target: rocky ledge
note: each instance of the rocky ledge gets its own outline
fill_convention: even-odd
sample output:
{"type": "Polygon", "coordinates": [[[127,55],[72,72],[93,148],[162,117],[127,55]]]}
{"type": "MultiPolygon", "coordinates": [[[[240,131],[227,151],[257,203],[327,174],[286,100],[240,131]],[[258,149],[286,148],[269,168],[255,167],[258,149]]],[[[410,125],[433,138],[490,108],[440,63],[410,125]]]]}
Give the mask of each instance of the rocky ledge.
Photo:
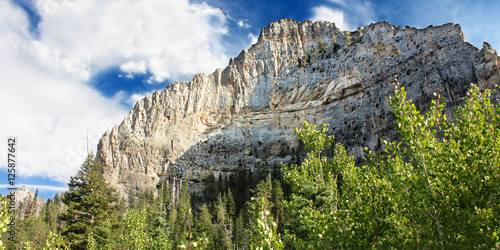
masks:
{"type": "Polygon", "coordinates": [[[299,162],[304,151],[293,131],[305,121],[318,124],[330,123],[330,131],[360,163],[363,159],[365,146],[375,151],[380,150],[382,138],[393,140],[399,138],[394,129],[394,117],[386,100],[393,92],[392,82],[397,76],[420,111],[427,111],[435,92],[444,97],[451,107],[461,104],[470,83],[476,83],[482,88],[491,88],[500,83],[499,58],[494,50],[487,44],[480,50],[467,43],[459,25],[450,24],[422,29],[397,27],[385,22],[371,24],[352,32],[339,30],[333,22],[297,22],[286,18],[272,23],[261,31],[258,42],[231,60],[225,69],[218,69],[210,75],[198,74],[190,82],[174,82],[160,92],[156,92],[138,102],[121,123],[104,134],[99,142],[97,156],[104,163],[106,180],[124,196],[131,190],[153,189],[158,183],[175,177],[188,181],[192,193],[201,193],[205,186],[204,181],[212,169],[216,177],[229,175],[240,169],[268,169],[283,163],[299,162]]]}

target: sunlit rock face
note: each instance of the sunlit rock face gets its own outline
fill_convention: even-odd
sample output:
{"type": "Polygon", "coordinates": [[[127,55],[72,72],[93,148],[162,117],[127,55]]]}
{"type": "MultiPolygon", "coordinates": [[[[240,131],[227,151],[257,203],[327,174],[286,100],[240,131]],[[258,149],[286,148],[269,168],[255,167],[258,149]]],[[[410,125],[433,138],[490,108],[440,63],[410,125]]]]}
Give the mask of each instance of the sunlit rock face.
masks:
{"type": "Polygon", "coordinates": [[[397,27],[385,22],[368,25],[353,32],[339,30],[333,22],[297,22],[286,18],[272,23],[261,31],[258,42],[231,60],[225,69],[218,69],[210,75],[198,74],[190,82],[174,82],[165,89],[139,101],[122,122],[103,135],[98,146],[97,157],[104,163],[106,180],[124,196],[132,189],[143,190],[156,187],[158,183],[174,177],[188,181],[192,193],[202,193],[210,167],[216,176],[228,175],[241,168],[253,169],[268,168],[300,161],[305,154],[293,130],[297,127],[301,127],[304,121],[317,124],[328,123],[336,141],[343,143],[359,164],[363,160],[365,147],[380,152],[382,139],[395,140],[399,137],[394,129],[394,117],[386,100],[393,92],[393,82],[396,77],[403,85],[419,110],[427,111],[435,93],[440,94],[451,107],[463,103],[463,97],[472,82],[483,88],[491,88],[500,82],[499,57],[487,43],[481,51],[467,43],[459,25],[450,24],[422,29],[397,27]]]}
{"type": "MultiPolygon", "coordinates": [[[[15,210],[16,218],[22,219],[27,217],[32,216],[38,217],[42,211],[42,209],[45,205],[45,201],[39,197],[33,192],[29,190],[26,186],[22,186],[22,187],[15,191],[10,192],[7,198],[7,201],[14,201],[13,206],[15,210]]],[[[11,207],[8,208],[11,209],[11,207]]]]}

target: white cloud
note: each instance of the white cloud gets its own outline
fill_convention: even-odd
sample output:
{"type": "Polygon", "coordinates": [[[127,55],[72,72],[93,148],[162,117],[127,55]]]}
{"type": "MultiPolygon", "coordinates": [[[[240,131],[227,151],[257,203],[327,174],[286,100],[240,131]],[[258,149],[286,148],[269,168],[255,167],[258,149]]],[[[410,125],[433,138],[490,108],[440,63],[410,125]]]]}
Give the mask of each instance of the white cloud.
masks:
{"type": "Polygon", "coordinates": [[[252,45],[256,43],[257,43],[258,39],[259,38],[255,35],[251,33],[248,34],[248,39],[249,39],[251,44],[249,45],[252,45]]]}
{"type": "Polygon", "coordinates": [[[142,61],[136,62],[130,61],[121,65],[120,68],[120,70],[128,74],[125,76],[128,78],[133,78],[133,75],[136,74],[145,74],[147,69],[146,63],[143,59],[142,61]]]}
{"type": "Polygon", "coordinates": [[[347,30],[351,29],[351,25],[345,20],[344,16],[344,12],[325,6],[319,6],[313,8],[313,13],[315,14],[311,18],[312,21],[325,21],[334,22],[339,29],[343,30],[347,30]]]}
{"type": "MultiPolygon", "coordinates": [[[[87,133],[89,149],[95,152],[97,143],[101,135],[115,124],[122,120],[125,112],[116,100],[104,98],[96,91],[87,86],[83,81],[46,70],[28,57],[24,50],[33,40],[29,32],[29,25],[26,15],[7,1],[0,1],[0,55],[0,74],[3,78],[0,82],[0,113],[2,120],[0,124],[0,138],[11,136],[17,137],[16,168],[16,176],[28,177],[36,175],[49,177],[61,182],[67,182],[70,175],[74,175],[87,155],[87,133]]],[[[0,154],[0,166],[5,167],[7,161],[6,154],[0,154]]],[[[0,146],[0,151],[6,152],[7,147],[6,143],[0,146]]]]}
{"type": "Polygon", "coordinates": [[[133,94],[128,98],[127,102],[131,105],[135,105],[136,102],[140,100],[147,96],[151,95],[154,93],[152,92],[142,92],[144,93],[139,93],[133,94]]]}
{"type": "MultiPolygon", "coordinates": [[[[18,139],[16,175],[25,177],[44,176],[62,182],[67,182],[70,175],[74,175],[86,157],[88,147],[95,152],[98,141],[104,132],[122,120],[127,111],[119,104],[124,101],[132,103],[150,93],[141,89],[134,89],[130,97],[121,92],[109,99],[90,87],[86,81],[96,74],[110,67],[119,67],[125,77],[132,77],[136,74],[152,73],[151,82],[159,82],[169,78],[182,77],[201,72],[209,73],[228,62],[220,41],[222,35],[227,33],[225,16],[221,11],[206,4],[192,4],[187,0],[172,1],[154,0],[88,0],[84,1],[62,0],[34,0],[35,8],[41,17],[36,38],[29,31],[29,23],[26,13],[9,1],[0,1],[0,74],[2,78],[0,85],[0,116],[0,139],[15,135],[18,139]]],[[[5,168],[6,154],[0,154],[0,167],[5,168]]],[[[6,143],[0,149],[6,151],[6,143]]]]}
{"type": "Polygon", "coordinates": [[[244,28],[248,28],[252,27],[247,23],[247,20],[239,20],[237,23],[238,26],[244,28]]]}
{"type": "MultiPolygon", "coordinates": [[[[227,33],[225,16],[220,10],[205,4],[192,4],[187,0],[170,1],[158,0],[91,0],[83,1],[61,0],[34,0],[42,18],[39,27],[39,40],[30,42],[29,50],[39,64],[53,71],[63,71],[84,80],[99,71],[115,65],[129,65],[144,61],[146,69],[152,73],[156,81],[204,72],[210,73],[218,67],[224,66],[228,60],[223,47],[219,41],[221,35],[227,33]]],[[[125,73],[131,74],[144,72],[141,64],[141,71],[136,72],[130,71],[125,73]]]]}
{"type": "Polygon", "coordinates": [[[369,24],[375,20],[375,12],[373,4],[368,0],[352,0],[347,2],[343,0],[330,0],[330,2],[334,3],[339,6],[332,7],[325,5],[317,6],[312,9],[313,16],[308,19],[315,21],[328,21],[333,22],[342,30],[353,30],[359,27],[369,24]]]}

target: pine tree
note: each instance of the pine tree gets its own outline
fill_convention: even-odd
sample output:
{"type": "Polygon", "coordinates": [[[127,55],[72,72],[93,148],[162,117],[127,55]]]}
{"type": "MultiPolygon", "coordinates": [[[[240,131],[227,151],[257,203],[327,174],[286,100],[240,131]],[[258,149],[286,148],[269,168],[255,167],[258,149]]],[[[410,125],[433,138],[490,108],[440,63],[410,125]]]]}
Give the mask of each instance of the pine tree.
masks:
{"type": "Polygon", "coordinates": [[[127,197],[127,207],[130,208],[136,208],[138,196],[137,198],[136,195],[133,189],[131,187],[128,191],[127,197]]]}
{"type": "Polygon", "coordinates": [[[175,246],[184,246],[186,247],[190,245],[192,241],[193,225],[193,215],[191,209],[191,198],[190,196],[187,182],[182,188],[179,197],[178,202],[176,208],[175,204],[170,204],[170,213],[169,217],[168,224],[171,230],[171,239],[175,246]]]}
{"type": "Polygon", "coordinates": [[[247,211],[245,209],[241,209],[239,214],[237,218],[235,223],[234,238],[234,244],[236,249],[244,249],[250,245],[250,237],[248,228],[247,217],[249,216],[246,216],[247,211]]]}
{"type": "Polygon", "coordinates": [[[42,219],[39,215],[38,217],[34,216],[29,216],[22,219],[17,219],[16,224],[16,243],[19,247],[19,245],[23,245],[25,244],[34,247],[41,246],[46,240],[49,233],[48,226],[42,219]]]}
{"type": "Polygon", "coordinates": [[[109,187],[105,182],[103,176],[103,169],[101,164],[95,160],[93,154],[89,154],[76,175],[71,177],[69,184],[69,190],[64,197],[63,201],[68,207],[67,211],[60,216],[60,219],[67,224],[62,233],[63,237],[67,240],[72,249],[85,249],[87,245],[88,234],[92,232],[98,246],[102,248],[108,245],[112,235],[111,229],[117,225],[117,221],[110,219],[118,217],[114,215],[119,208],[117,204],[118,198],[113,188],[109,187]]]}
{"type": "Polygon", "coordinates": [[[167,182],[161,184],[161,185],[158,191],[158,204],[157,210],[160,211],[160,215],[162,218],[167,219],[167,211],[168,205],[170,201],[170,188],[168,180],[167,182]]]}
{"type": "Polygon", "coordinates": [[[201,240],[205,238],[207,242],[208,241],[207,247],[213,247],[215,235],[214,225],[212,221],[212,216],[207,205],[203,204],[199,209],[199,214],[195,224],[196,231],[195,236],[197,242],[203,241],[201,240]]]}
{"type": "Polygon", "coordinates": [[[226,198],[226,207],[229,217],[230,218],[232,222],[234,222],[236,218],[236,208],[235,203],[231,189],[229,187],[227,194],[225,194],[226,198]]]}
{"type": "Polygon", "coordinates": [[[272,192],[271,203],[275,205],[273,206],[272,210],[272,213],[275,217],[276,224],[278,225],[278,229],[280,229],[280,225],[283,224],[285,211],[284,206],[285,199],[284,198],[284,193],[281,185],[282,185],[281,181],[280,181],[276,179],[272,181],[272,192]]]}
{"type": "Polygon", "coordinates": [[[231,217],[228,212],[227,207],[227,195],[225,194],[223,195],[219,194],[215,207],[216,219],[216,230],[217,236],[220,246],[220,248],[225,249],[232,249],[233,227],[233,223],[231,217]]]}
{"type": "Polygon", "coordinates": [[[54,199],[48,199],[42,210],[43,221],[48,225],[49,231],[55,232],[57,229],[56,220],[57,222],[57,210],[54,199]]]}

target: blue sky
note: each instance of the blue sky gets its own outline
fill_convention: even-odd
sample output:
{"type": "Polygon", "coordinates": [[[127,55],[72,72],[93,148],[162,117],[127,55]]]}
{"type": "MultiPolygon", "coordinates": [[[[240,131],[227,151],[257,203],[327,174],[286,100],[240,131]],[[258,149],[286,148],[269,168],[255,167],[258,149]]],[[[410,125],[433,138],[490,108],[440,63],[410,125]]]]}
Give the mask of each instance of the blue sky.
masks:
{"type": "Polygon", "coordinates": [[[164,88],[173,81],[189,80],[197,73],[211,74],[216,68],[225,67],[228,61],[255,42],[261,29],[271,22],[282,18],[332,21],[342,30],[351,30],[378,21],[387,21],[397,26],[410,26],[420,28],[452,22],[460,24],[468,41],[480,49],[484,40],[489,42],[495,50],[500,48],[500,25],[497,14],[500,10],[500,1],[402,0],[379,1],[373,0],[280,0],[276,1],[240,0],[8,0],[0,2],[0,112],[2,119],[0,130],[5,143],[0,143],[0,193],[6,194],[7,136],[18,137],[16,180],[18,185],[27,185],[31,189],[37,189],[48,197],[64,189],[70,176],[76,174],[87,153],[87,144],[94,153],[101,134],[120,122],[138,99],[164,88]]]}

